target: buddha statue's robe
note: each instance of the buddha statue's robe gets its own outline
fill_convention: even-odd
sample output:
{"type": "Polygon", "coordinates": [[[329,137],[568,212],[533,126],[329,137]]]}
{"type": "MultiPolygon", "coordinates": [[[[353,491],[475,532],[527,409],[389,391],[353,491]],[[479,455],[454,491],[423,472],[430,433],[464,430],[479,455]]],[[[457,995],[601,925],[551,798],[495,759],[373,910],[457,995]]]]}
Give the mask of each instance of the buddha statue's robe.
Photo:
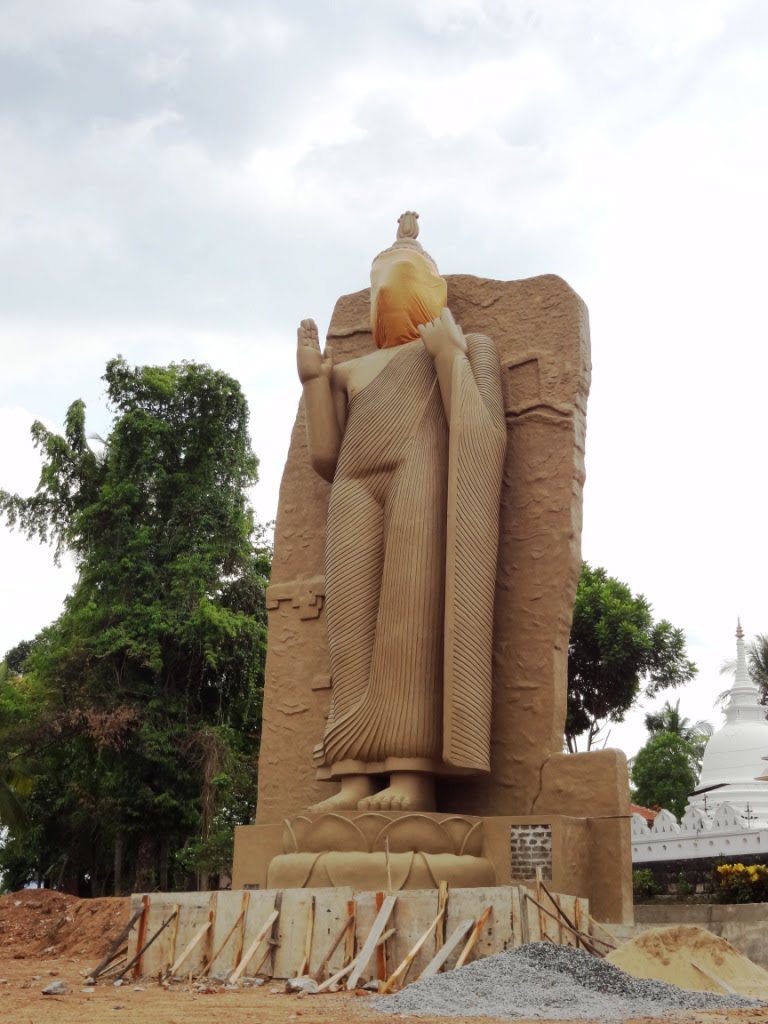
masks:
{"type": "Polygon", "coordinates": [[[421,342],[405,345],[373,380],[351,398],[331,493],[327,527],[325,596],[331,668],[332,698],[325,734],[314,755],[319,778],[339,778],[347,774],[421,771],[444,775],[489,772],[493,618],[500,494],[506,445],[506,432],[498,352],[492,341],[481,335],[467,336],[468,353],[457,355],[453,368],[449,425],[432,357],[421,342]]]}

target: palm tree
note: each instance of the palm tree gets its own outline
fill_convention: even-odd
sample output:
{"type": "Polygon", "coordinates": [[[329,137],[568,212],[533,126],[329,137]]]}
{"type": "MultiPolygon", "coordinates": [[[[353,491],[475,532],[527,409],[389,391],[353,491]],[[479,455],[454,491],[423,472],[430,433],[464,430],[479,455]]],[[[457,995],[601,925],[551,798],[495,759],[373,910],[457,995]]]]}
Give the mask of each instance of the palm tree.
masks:
{"type": "Polygon", "coordinates": [[[696,761],[700,766],[706,744],[714,731],[712,724],[705,720],[693,722],[680,714],[679,698],[673,707],[668,700],[659,711],[647,713],[645,717],[645,725],[651,737],[664,733],[671,733],[680,737],[690,745],[696,761]]]}

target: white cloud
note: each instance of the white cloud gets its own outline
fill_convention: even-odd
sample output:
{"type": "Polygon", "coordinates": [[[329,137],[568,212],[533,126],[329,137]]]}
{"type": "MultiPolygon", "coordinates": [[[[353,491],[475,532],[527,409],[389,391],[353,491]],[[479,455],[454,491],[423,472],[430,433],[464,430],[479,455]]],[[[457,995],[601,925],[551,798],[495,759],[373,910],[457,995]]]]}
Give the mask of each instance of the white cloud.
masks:
{"type": "Polygon", "coordinates": [[[135,61],[133,67],[134,73],[141,82],[150,85],[161,83],[178,84],[187,71],[190,58],[189,50],[183,50],[171,53],[162,53],[155,50],[143,55],[135,61]]]}
{"type": "MultiPolygon", "coordinates": [[[[588,433],[584,547],[586,556],[648,595],[658,613],[687,629],[703,675],[680,699],[688,717],[708,717],[720,660],[730,655],[736,614],[742,613],[747,634],[768,629],[762,586],[766,565],[758,474],[764,434],[763,244],[768,228],[764,190],[768,10],[757,0],[612,1],[394,0],[391,4],[241,3],[123,0],[10,0],[0,20],[0,91],[5,99],[0,129],[0,268],[4,289],[0,336],[4,359],[0,403],[17,426],[32,411],[56,421],[75,397],[85,397],[93,430],[107,425],[99,378],[107,359],[121,351],[131,363],[200,358],[240,378],[250,401],[255,450],[262,460],[262,480],[253,499],[262,518],[271,517],[297,396],[293,350],[295,323],[310,314],[325,326],[336,295],[366,286],[370,258],[392,239],[397,215],[408,207],[421,212],[422,239],[444,270],[505,278],[556,271],[583,294],[591,309],[595,369],[588,433]]],[[[40,602],[11,591],[0,616],[0,649],[31,633],[40,602]]],[[[49,553],[36,547],[2,555],[36,594],[60,591],[35,575],[49,553]]],[[[37,470],[37,456],[18,440],[18,467],[0,463],[0,487],[8,484],[22,464],[37,470]]],[[[643,739],[637,721],[613,735],[632,747],[643,739]]]]}
{"type": "Polygon", "coordinates": [[[80,0],[75,4],[62,3],[58,0],[6,0],[0,21],[0,48],[29,52],[34,56],[35,48],[50,42],[81,37],[92,37],[104,33],[123,36],[155,29],[164,24],[173,24],[190,17],[193,5],[183,0],[80,0]]]}
{"type": "MultiPolygon", "coordinates": [[[[34,541],[29,541],[18,531],[10,532],[4,528],[0,532],[0,564],[3,578],[2,623],[0,630],[0,658],[11,647],[22,640],[29,639],[58,616],[64,599],[75,579],[74,565],[67,559],[59,570],[52,566],[52,550],[34,541]]],[[[39,477],[39,458],[33,447],[29,432],[32,424],[37,417],[27,409],[17,406],[0,407],[0,436],[4,439],[0,451],[0,486],[7,491],[28,494],[33,492],[39,477]]],[[[55,424],[45,420],[48,429],[57,429],[55,424]]]]}

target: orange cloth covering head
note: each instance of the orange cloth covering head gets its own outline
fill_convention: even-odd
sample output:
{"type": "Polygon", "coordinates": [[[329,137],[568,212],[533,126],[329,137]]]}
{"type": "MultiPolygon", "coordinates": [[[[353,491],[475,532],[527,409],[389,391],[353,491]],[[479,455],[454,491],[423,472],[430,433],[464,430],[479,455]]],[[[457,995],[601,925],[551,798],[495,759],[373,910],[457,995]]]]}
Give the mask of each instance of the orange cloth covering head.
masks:
{"type": "Polygon", "coordinates": [[[447,285],[431,258],[416,240],[418,232],[417,214],[407,212],[399,219],[398,238],[394,245],[377,256],[371,268],[371,328],[377,348],[388,348],[419,339],[418,326],[431,322],[447,304],[447,285]]]}

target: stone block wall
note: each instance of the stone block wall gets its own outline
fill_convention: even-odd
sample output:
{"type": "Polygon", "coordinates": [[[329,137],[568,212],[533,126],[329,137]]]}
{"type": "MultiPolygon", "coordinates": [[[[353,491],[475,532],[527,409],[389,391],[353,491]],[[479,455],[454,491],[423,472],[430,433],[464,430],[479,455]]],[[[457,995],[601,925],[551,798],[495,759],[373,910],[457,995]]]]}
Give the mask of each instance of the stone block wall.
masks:
{"type": "Polygon", "coordinates": [[[545,878],[552,878],[552,829],[550,825],[540,824],[521,824],[510,826],[511,875],[512,879],[530,879],[535,877],[536,869],[540,867],[545,878]]]}
{"type": "Polygon", "coordinates": [[[660,894],[674,896],[694,894],[714,898],[719,894],[719,879],[716,873],[716,868],[719,864],[739,862],[747,866],[754,864],[766,864],[768,858],[763,855],[738,855],[730,857],[723,856],[636,863],[633,864],[633,870],[650,870],[660,894]],[[685,891],[681,892],[681,880],[685,891]]]}

